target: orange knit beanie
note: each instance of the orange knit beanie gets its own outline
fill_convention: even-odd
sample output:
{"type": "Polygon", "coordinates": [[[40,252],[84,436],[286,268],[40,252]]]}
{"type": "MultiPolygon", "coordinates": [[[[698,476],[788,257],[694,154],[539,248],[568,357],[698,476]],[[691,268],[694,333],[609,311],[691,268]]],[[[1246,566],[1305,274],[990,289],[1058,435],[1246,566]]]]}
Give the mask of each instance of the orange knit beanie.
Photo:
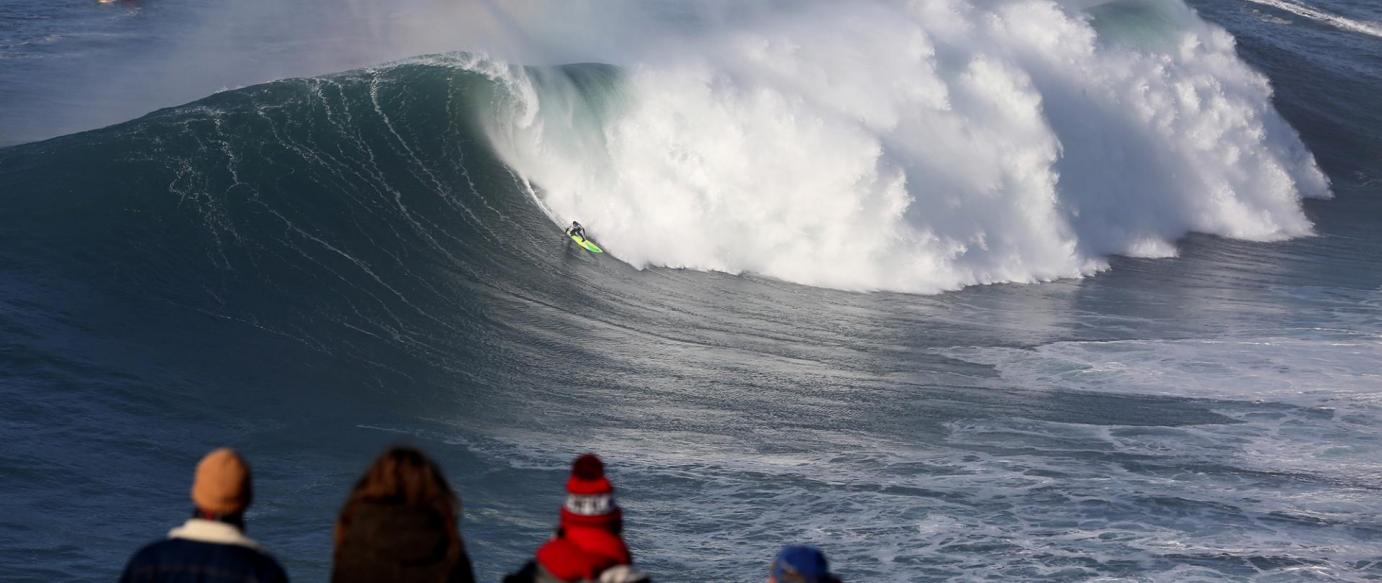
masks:
{"type": "Polygon", "coordinates": [[[252,498],[251,476],[249,466],[237,452],[228,448],[219,448],[206,455],[197,466],[191,497],[197,508],[204,512],[221,515],[230,515],[242,512],[249,506],[252,498]]]}

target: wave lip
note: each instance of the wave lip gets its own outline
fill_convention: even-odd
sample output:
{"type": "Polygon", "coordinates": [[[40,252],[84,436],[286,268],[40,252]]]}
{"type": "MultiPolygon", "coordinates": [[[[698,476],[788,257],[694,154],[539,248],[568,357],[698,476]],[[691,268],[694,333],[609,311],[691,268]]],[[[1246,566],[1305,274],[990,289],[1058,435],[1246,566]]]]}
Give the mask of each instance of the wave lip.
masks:
{"type": "Polygon", "coordinates": [[[552,75],[531,69],[514,73],[523,119],[492,124],[491,139],[504,160],[541,189],[540,200],[557,222],[579,218],[617,256],[633,264],[760,274],[799,283],[847,289],[935,292],[986,283],[1039,281],[1086,275],[1105,268],[1108,255],[1172,256],[1177,239],[1193,231],[1264,242],[1308,235],[1312,227],[1300,208],[1302,196],[1329,196],[1329,184],[1294,131],[1271,107],[1269,82],[1236,57],[1232,36],[1204,22],[1182,3],[1118,2],[1118,10],[1030,0],[991,4],[959,0],[850,4],[811,2],[772,19],[711,31],[692,49],[657,53],[596,84],[579,66],[552,75]]]}

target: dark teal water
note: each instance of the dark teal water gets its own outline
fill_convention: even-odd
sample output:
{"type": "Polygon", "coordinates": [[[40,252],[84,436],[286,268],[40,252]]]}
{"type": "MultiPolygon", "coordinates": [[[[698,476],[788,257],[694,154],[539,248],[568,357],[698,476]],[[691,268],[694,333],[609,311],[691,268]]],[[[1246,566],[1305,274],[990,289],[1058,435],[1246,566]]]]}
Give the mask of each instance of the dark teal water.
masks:
{"type": "MultiPolygon", "coordinates": [[[[302,581],[328,573],[333,515],[352,481],[379,449],[397,440],[417,444],[440,459],[465,502],[463,532],[483,580],[517,567],[546,538],[555,520],[567,460],[588,449],[607,457],[637,559],[663,581],[756,580],[778,544],[820,544],[849,580],[1365,580],[1381,576],[1382,374],[1382,201],[1379,41],[1258,5],[1204,3],[1200,13],[1236,34],[1241,55],[1273,80],[1277,104],[1334,180],[1335,199],[1305,203],[1319,236],[1269,244],[1191,235],[1176,259],[1113,259],[1111,269],[1094,277],[1032,285],[991,285],[936,296],[842,292],[747,276],[630,266],[574,249],[530,197],[521,179],[495,157],[478,127],[503,98],[502,89],[448,57],[236,89],[114,126],[0,150],[0,568],[12,581],[109,580],[132,551],[184,518],[190,469],[206,449],[233,443],[255,463],[257,498],[248,527],[302,581]]],[[[597,87],[619,82],[619,69],[585,64],[547,72],[597,87]]],[[[0,61],[5,87],[31,76],[38,96],[46,64],[0,61]]],[[[123,26],[73,5],[56,17],[101,31],[123,26]]],[[[1367,5],[1320,3],[1320,7],[1366,20],[1367,5]]],[[[3,102],[45,111],[17,90],[3,102]]],[[[7,14],[30,18],[44,9],[24,4],[7,14]]],[[[163,7],[150,1],[130,10],[145,18],[163,7]]],[[[7,106],[4,130],[23,127],[7,106]]]]}

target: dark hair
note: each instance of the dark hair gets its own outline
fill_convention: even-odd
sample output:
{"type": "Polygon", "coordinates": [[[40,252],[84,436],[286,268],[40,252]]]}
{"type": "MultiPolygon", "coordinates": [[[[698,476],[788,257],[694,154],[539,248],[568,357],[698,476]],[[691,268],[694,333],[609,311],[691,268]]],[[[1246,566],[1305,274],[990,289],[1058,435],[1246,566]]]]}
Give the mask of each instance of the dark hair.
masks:
{"type": "Polygon", "coordinates": [[[418,449],[395,445],[376,458],[351,491],[339,515],[334,532],[334,541],[337,551],[351,526],[353,518],[361,506],[367,504],[389,504],[430,510],[443,519],[448,537],[447,560],[454,561],[462,556],[462,544],[457,528],[461,510],[460,501],[448,484],[440,468],[418,449]]]}

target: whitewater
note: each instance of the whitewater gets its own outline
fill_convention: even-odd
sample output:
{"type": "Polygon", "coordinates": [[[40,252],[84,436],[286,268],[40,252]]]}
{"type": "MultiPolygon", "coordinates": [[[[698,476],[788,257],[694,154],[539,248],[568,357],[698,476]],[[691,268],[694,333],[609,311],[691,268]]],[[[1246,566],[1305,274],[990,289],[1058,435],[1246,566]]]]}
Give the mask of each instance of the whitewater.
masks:
{"type": "Polygon", "coordinates": [[[710,40],[634,64],[609,95],[592,96],[559,76],[530,75],[511,68],[501,79],[516,93],[513,116],[498,116],[490,132],[505,160],[541,189],[541,199],[557,218],[584,220],[617,256],[633,264],[759,274],[799,283],[849,289],[933,292],[977,284],[1044,281],[1090,274],[1107,267],[1107,256],[1171,257],[1177,240],[1191,231],[1262,242],[1308,235],[1312,229],[1299,204],[1303,197],[1329,197],[1328,182],[1296,134],[1272,108],[1270,84],[1235,56],[1233,38],[1178,3],[1138,3],[1114,10],[1100,3],[926,1],[894,3],[797,3],[766,23],[717,31],[710,40]]]}

